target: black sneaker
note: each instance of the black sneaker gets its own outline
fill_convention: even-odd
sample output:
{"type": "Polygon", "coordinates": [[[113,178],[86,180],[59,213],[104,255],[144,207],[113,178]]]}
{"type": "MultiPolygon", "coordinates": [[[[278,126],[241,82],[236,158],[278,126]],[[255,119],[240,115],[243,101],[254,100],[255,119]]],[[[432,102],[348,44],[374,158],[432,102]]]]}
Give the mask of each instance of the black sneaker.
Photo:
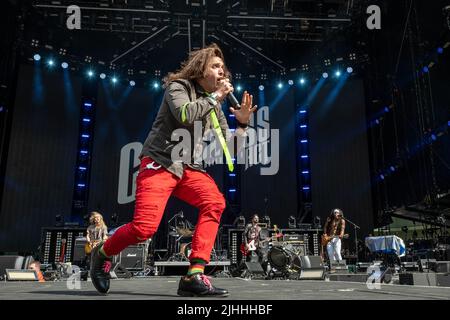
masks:
{"type": "Polygon", "coordinates": [[[110,258],[107,258],[99,251],[103,244],[104,243],[100,243],[99,245],[94,248],[91,252],[91,256],[90,275],[92,282],[95,287],[99,292],[104,294],[109,291],[110,283],[110,271],[112,264],[110,258]]]}
{"type": "Polygon", "coordinates": [[[224,289],[217,288],[212,285],[208,277],[203,274],[199,273],[189,277],[182,277],[179,283],[177,294],[181,296],[192,297],[211,297],[213,296],[224,297],[228,296],[228,291],[224,289]]]}

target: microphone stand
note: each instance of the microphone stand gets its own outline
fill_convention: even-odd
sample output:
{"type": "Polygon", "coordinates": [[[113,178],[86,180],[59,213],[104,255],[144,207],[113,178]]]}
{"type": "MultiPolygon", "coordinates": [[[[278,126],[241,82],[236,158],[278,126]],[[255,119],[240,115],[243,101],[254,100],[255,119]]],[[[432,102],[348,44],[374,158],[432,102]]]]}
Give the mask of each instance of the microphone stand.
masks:
{"type": "Polygon", "coordinates": [[[347,218],[344,218],[345,221],[350,223],[354,228],[355,242],[355,247],[356,261],[355,263],[357,266],[358,260],[359,262],[358,251],[357,232],[358,231],[356,230],[361,228],[356,224],[347,218]]]}

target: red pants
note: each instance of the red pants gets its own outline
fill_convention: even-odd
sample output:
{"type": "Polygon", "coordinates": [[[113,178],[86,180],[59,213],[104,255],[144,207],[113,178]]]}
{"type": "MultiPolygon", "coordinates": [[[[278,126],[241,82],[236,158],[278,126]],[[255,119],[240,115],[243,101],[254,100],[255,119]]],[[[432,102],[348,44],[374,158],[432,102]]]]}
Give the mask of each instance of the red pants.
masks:
{"type": "MultiPolygon", "coordinates": [[[[209,262],[211,253],[215,240],[222,213],[225,208],[225,201],[214,180],[206,173],[194,170],[188,167],[185,168],[184,173],[181,180],[162,166],[158,169],[147,169],[146,165],[154,161],[147,157],[142,159],[137,180],[135,211],[133,221],[121,227],[105,242],[103,249],[108,256],[116,255],[130,245],[145,241],[152,236],[157,230],[164,212],[169,197],[173,195],[199,209],[199,215],[192,241],[192,248],[190,259],[196,258],[209,262]]],[[[155,162],[155,166],[159,165],[155,162]]]]}

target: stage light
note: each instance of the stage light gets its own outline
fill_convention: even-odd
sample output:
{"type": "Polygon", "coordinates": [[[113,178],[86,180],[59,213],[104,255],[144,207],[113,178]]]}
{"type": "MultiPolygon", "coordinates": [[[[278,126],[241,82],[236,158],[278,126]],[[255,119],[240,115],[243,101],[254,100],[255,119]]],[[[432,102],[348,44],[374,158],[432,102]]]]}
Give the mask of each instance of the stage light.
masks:
{"type": "Polygon", "coordinates": [[[89,152],[85,150],[81,150],[80,153],[82,154],[86,154],[89,152]]]}
{"type": "Polygon", "coordinates": [[[264,89],[264,86],[263,85],[259,85],[258,89],[261,91],[265,90],[264,89]]]}
{"type": "Polygon", "coordinates": [[[422,68],[424,69],[422,69],[424,73],[428,73],[429,72],[429,68],[426,66],[424,67],[422,68]]]}
{"type": "Polygon", "coordinates": [[[90,78],[94,76],[94,72],[91,70],[90,69],[87,73],[88,77],[90,77],[90,78]]]}
{"type": "Polygon", "coordinates": [[[307,159],[308,157],[308,155],[302,155],[301,158],[303,159],[307,159]]]}
{"type": "Polygon", "coordinates": [[[83,184],[81,184],[81,183],[77,185],[78,187],[83,188],[87,185],[83,184]]]}
{"type": "Polygon", "coordinates": [[[380,124],[380,120],[378,119],[376,119],[375,122],[377,125],[380,124]]]}
{"type": "Polygon", "coordinates": [[[41,60],[41,56],[39,54],[35,54],[33,57],[34,60],[36,61],[40,61],[41,60]]]}
{"type": "Polygon", "coordinates": [[[280,90],[283,86],[283,85],[280,81],[277,86],[280,90]]]}
{"type": "Polygon", "coordinates": [[[240,92],[242,90],[242,86],[241,85],[237,85],[236,90],[238,92],[240,92]]]}
{"type": "Polygon", "coordinates": [[[384,180],[384,178],[385,178],[383,174],[380,174],[379,178],[380,176],[380,179],[384,180]]]}
{"type": "Polygon", "coordinates": [[[88,170],[87,169],[86,167],[81,167],[80,165],[79,170],[84,171],[88,170]]]}
{"type": "Polygon", "coordinates": [[[347,67],[347,73],[349,73],[349,74],[353,72],[353,68],[351,67],[347,67]]]}
{"type": "Polygon", "coordinates": [[[86,134],[82,134],[82,138],[89,138],[90,136],[86,134]]]}
{"type": "Polygon", "coordinates": [[[88,107],[92,107],[92,103],[86,102],[85,101],[84,106],[88,107]]]}
{"type": "Polygon", "coordinates": [[[432,134],[431,137],[432,140],[435,141],[437,140],[437,138],[435,134],[432,134]]]}
{"type": "Polygon", "coordinates": [[[91,120],[87,118],[83,118],[83,122],[90,122],[91,120]]]}
{"type": "Polygon", "coordinates": [[[230,172],[229,177],[234,177],[237,175],[233,173],[231,173],[230,172]]]}
{"type": "Polygon", "coordinates": [[[232,192],[236,192],[236,189],[230,189],[227,191],[232,192]]]}
{"type": "Polygon", "coordinates": [[[384,106],[384,111],[387,113],[391,110],[386,106],[385,108],[384,106]]]}
{"type": "Polygon", "coordinates": [[[301,115],[302,114],[305,114],[306,112],[306,110],[300,110],[301,115]]]}
{"type": "Polygon", "coordinates": [[[444,50],[442,47],[438,47],[437,50],[438,54],[442,54],[444,50]]]}
{"type": "Polygon", "coordinates": [[[101,79],[105,79],[106,78],[106,74],[102,73],[101,72],[100,77],[101,79]]]}
{"type": "Polygon", "coordinates": [[[153,88],[156,89],[160,88],[159,87],[159,83],[155,81],[153,84],[153,88]]]}
{"type": "Polygon", "coordinates": [[[322,77],[326,79],[327,77],[328,79],[328,73],[324,72],[322,75],[322,77]]]}
{"type": "Polygon", "coordinates": [[[115,77],[113,77],[111,81],[113,82],[111,83],[115,83],[113,84],[117,83],[118,79],[115,77]]]}
{"type": "Polygon", "coordinates": [[[288,80],[288,84],[292,86],[294,83],[294,81],[292,80],[288,80]]]}
{"type": "Polygon", "coordinates": [[[304,139],[299,142],[303,143],[305,143],[309,142],[305,139],[304,139]]]}
{"type": "Polygon", "coordinates": [[[308,186],[304,186],[306,187],[301,188],[306,191],[306,190],[310,190],[310,187],[308,186]]]}
{"type": "Polygon", "coordinates": [[[340,77],[341,73],[339,70],[335,72],[336,77],[340,77]]]}
{"type": "Polygon", "coordinates": [[[447,122],[449,123],[447,123],[450,128],[450,121],[447,122]]]}
{"type": "Polygon", "coordinates": [[[135,86],[136,82],[135,84],[135,81],[131,80],[129,84],[131,85],[129,86],[135,86]]]}
{"type": "Polygon", "coordinates": [[[54,66],[54,62],[51,58],[49,61],[48,59],[47,65],[50,67],[54,66]]]}
{"type": "Polygon", "coordinates": [[[309,171],[305,170],[306,171],[302,171],[302,174],[306,174],[305,175],[309,174],[309,171]]]}
{"type": "Polygon", "coordinates": [[[300,128],[307,128],[307,125],[301,125],[300,128]]]}
{"type": "Polygon", "coordinates": [[[303,77],[302,79],[301,77],[300,82],[301,85],[305,84],[306,81],[303,77]]]}
{"type": "Polygon", "coordinates": [[[68,67],[68,63],[67,62],[63,62],[61,65],[61,66],[63,69],[67,69],[68,67]]]}

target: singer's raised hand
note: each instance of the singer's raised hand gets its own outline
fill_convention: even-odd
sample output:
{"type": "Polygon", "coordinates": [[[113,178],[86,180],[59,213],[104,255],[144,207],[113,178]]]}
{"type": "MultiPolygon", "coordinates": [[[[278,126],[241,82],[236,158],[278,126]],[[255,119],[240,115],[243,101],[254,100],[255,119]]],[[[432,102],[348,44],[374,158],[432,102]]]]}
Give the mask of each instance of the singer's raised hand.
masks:
{"type": "Polygon", "coordinates": [[[245,91],[242,98],[242,102],[240,106],[241,108],[236,110],[232,107],[230,107],[230,112],[234,114],[237,121],[243,124],[248,124],[250,119],[251,114],[257,109],[257,105],[253,106],[253,96],[251,95],[246,91],[245,91]]]}

